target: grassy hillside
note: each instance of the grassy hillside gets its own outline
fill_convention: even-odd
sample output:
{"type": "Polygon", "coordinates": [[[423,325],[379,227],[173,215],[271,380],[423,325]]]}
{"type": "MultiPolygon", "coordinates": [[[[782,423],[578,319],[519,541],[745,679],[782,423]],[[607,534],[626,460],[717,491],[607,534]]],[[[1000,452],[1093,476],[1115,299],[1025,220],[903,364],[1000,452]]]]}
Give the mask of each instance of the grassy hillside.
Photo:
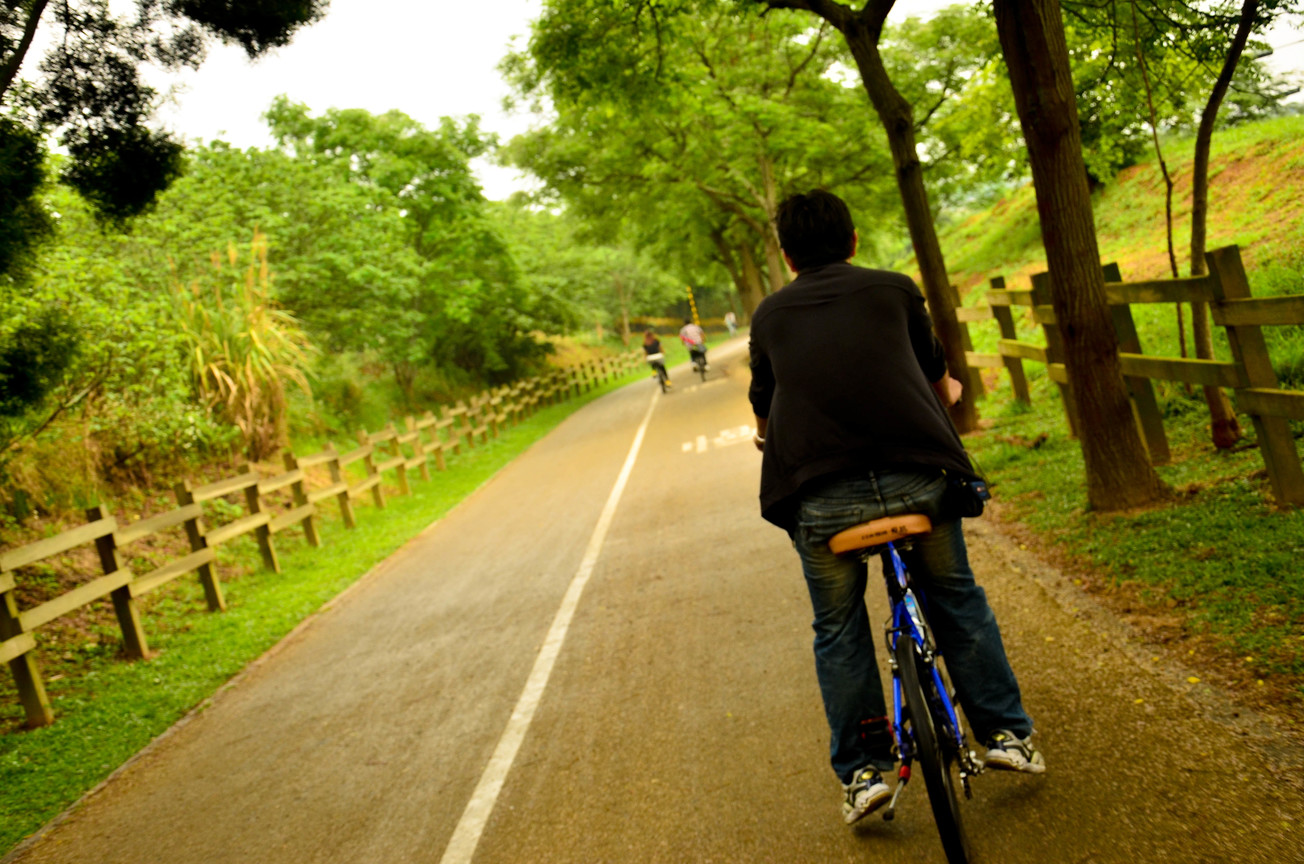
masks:
{"type": "MultiPolygon", "coordinates": [[[[1058,393],[1039,365],[1027,363],[1032,385],[1032,408],[1014,402],[1006,376],[988,370],[989,396],[979,404],[984,428],[965,442],[993,483],[998,514],[1071,574],[1075,583],[1133,622],[1156,649],[1199,671],[1188,679],[1191,687],[1206,687],[1211,679],[1244,701],[1284,713],[1286,723],[1304,721],[1304,511],[1274,508],[1252,424],[1242,415],[1247,438],[1234,451],[1218,451],[1209,443],[1207,413],[1199,393],[1165,381],[1156,384],[1174,461],[1158,470],[1174,494],[1166,505],[1141,513],[1097,514],[1087,511],[1080,448],[1068,433],[1058,393]]],[[[1214,138],[1208,248],[1239,244],[1255,297],[1304,292],[1304,117],[1281,118],[1224,132],[1214,138]]],[[[1027,186],[988,209],[943,228],[941,238],[950,274],[968,306],[980,304],[990,277],[1004,276],[1010,288],[1028,288],[1030,275],[1045,269],[1032,189],[1027,186]]],[[[1154,160],[1127,170],[1094,197],[1102,262],[1117,262],[1126,280],[1170,276],[1164,216],[1164,181],[1154,160]]],[[[1174,244],[1182,274],[1188,273],[1192,141],[1165,141],[1164,155],[1174,180],[1174,244]]],[[[1175,306],[1133,307],[1144,353],[1174,356],[1179,352],[1175,306]]],[[[1284,386],[1304,390],[1304,327],[1279,327],[1267,331],[1269,349],[1284,386]]],[[[970,327],[978,350],[993,350],[998,335],[994,324],[970,327]]],[[[1026,320],[1020,325],[1031,341],[1041,343],[1039,329],[1026,320]]],[[[1226,339],[1216,339],[1215,351],[1228,359],[1226,339]]]]}
{"type": "MultiPolygon", "coordinates": [[[[1236,244],[1241,247],[1247,269],[1266,293],[1294,293],[1304,287],[1300,269],[1304,266],[1304,117],[1285,117],[1220,132],[1214,138],[1210,167],[1211,189],[1207,248],[1236,244]]],[[[1028,185],[990,208],[941,229],[941,241],[951,279],[965,296],[984,287],[991,276],[1003,275],[1010,284],[1026,285],[1029,275],[1045,269],[1033,190],[1028,185]]],[[[1095,196],[1095,214],[1102,260],[1118,262],[1125,279],[1155,278],[1170,275],[1167,252],[1164,181],[1157,160],[1129,168],[1095,196]]],[[[1174,246],[1183,276],[1188,273],[1192,138],[1163,141],[1164,157],[1175,185],[1173,198],[1174,246]]]]}

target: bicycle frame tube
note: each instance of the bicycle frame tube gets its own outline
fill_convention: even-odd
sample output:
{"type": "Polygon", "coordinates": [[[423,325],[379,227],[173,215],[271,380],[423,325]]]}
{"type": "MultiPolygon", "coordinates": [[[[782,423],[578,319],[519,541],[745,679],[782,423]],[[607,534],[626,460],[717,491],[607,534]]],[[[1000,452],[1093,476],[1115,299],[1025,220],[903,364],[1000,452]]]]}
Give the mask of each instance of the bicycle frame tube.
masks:
{"type": "MultiPolygon", "coordinates": [[[[892,626],[889,632],[888,648],[894,657],[897,640],[906,634],[914,643],[928,666],[932,682],[944,711],[945,726],[944,733],[948,741],[963,752],[963,742],[960,723],[955,708],[935,662],[932,648],[926,635],[927,626],[920,608],[923,601],[916,596],[908,578],[905,565],[894,543],[888,542],[883,553],[891,562],[891,572],[884,575],[892,605],[892,626]]],[[[913,755],[913,743],[906,740],[902,728],[903,703],[899,673],[893,670],[893,706],[894,722],[893,735],[904,764],[913,755]]]]}

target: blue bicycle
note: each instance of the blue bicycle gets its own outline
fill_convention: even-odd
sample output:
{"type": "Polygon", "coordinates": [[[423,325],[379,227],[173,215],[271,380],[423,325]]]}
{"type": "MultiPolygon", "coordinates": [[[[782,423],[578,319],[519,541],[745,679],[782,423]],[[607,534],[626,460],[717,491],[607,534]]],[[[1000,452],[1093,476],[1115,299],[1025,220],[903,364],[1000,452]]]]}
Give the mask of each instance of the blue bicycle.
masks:
{"type": "Polygon", "coordinates": [[[891,613],[885,632],[892,676],[893,704],[893,735],[899,760],[898,783],[882,818],[893,820],[897,803],[911,776],[911,764],[918,758],[945,853],[950,864],[966,864],[970,861],[969,844],[961,817],[958,790],[971,799],[970,779],[984,768],[967,743],[965,729],[956,711],[954,691],[950,686],[925,615],[926,600],[914,586],[900,553],[909,549],[913,537],[931,531],[931,521],[923,514],[907,514],[877,519],[840,532],[828,541],[831,552],[841,555],[855,555],[864,560],[876,555],[882,557],[891,613]]]}

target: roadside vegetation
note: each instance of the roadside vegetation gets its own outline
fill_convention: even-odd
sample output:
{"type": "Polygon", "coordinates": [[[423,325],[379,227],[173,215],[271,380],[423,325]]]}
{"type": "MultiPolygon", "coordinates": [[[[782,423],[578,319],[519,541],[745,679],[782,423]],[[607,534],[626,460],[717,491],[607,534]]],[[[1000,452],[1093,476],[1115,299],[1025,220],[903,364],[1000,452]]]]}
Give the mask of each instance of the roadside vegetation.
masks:
{"type": "MultiPolygon", "coordinates": [[[[1172,492],[1168,502],[1138,511],[1104,514],[1090,512],[1081,482],[1082,448],[1070,436],[1059,391],[1037,364],[1025,364],[1033,390],[1031,408],[1014,400],[1007,375],[988,370],[989,397],[980,404],[984,424],[965,441],[992,482],[998,518],[1022,532],[1023,540],[1074,575],[1075,582],[1137,625],[1146,636],[1251,704],[1304,720],[1304,512],[1275,507],[1251,424],[1243,417],[1247,438],[1227,451],[1210,444],[1208,412],[1198,388],[1155,382],[1174,459],[1157,470],[1172,492]]],[[[1304,117],[1290,116],[1239,126],[1215,137],[1210,246],[1240,244],[1255,298],[1304,293],[1304,117]]],[[[943,229],[941,237],[967,306],[981,305],[990,277],[1004,276],[1008,288],[1028,288],[1030,275],[1045,269],[1032,194],[1026,189],[943,229]]],[[[1096,219],[1104,260],[1117,262],[1126,279],[1167,277],[1162,177],[1152,159],[1128,168],[1097,196],[1096,219]]],[[[1133,307],[1143,352],[1176,357],[1181,349],[1176,312],[1172,306],[1133,307]]],[[[1304,389],[1304,327],[1264,328],[1277,374],[1284,388],[1304,389]]],[[[1190,140],[1177,137],[1164,143],[1180,191],[1189,188],[1190,140]]],[[[969,325],[977,351],[996,351],[995,325],[969,325]]],[[[1023,337],[1039,343],[1041,327],[1017,318],[1023,337]]],[[[1215,331],[1215,357],[1231,358],[1221,329],[1215,331]]],[[[1304,424],[1293,424],[1297,440],[1304,435],[1304,424]]]]}

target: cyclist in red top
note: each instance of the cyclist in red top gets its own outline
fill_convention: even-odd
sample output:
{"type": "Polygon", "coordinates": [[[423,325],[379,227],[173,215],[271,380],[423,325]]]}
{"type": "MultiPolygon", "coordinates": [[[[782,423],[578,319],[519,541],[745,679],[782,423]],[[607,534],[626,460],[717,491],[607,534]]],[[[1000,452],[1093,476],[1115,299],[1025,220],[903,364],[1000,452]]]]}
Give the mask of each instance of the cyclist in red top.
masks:
{"type": "Polygon", "coordinates": [[[706,356],[705,335],[703,329],[690,318],[685,318],[684,325],[679,332],[681,340],[688,350],[692,361],[696,364],[700,361],[703,367],[707,367],[706,356]]]}

